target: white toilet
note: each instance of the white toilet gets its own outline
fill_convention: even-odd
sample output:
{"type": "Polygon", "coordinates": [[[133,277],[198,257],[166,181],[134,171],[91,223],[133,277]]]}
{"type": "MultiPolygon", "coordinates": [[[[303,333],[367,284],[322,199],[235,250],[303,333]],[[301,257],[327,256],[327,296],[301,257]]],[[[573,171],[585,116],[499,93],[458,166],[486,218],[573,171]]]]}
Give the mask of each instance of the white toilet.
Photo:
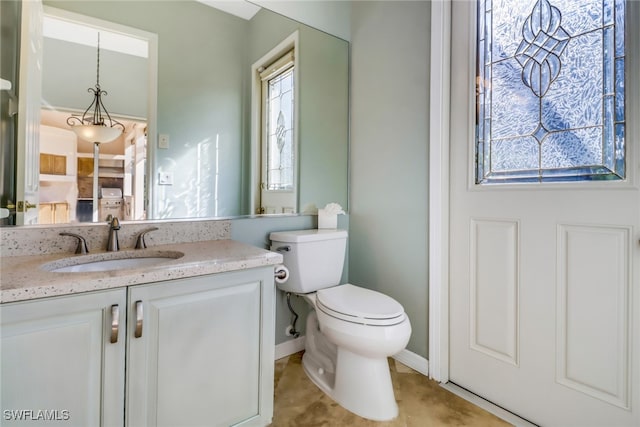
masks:
{"type": "Polygon", "coordinates": [[[397,353],[404,349],[410,338],[411,326],[402,306],[392,298],[381,293],[349,284],[340,284],[345,257],[347,234],[345,230],[318,229],[270,233],[271,249],[284,255],[284,263],[290,272],[289,279],[277,286],[283,291],[303,295],[315,310],[308,315],[306,327],[306,340],[303,364],[306,373],[315,384],[343,407],[362,417],[378,421],[394,419],[398,413],[388,366],[387,357],[397,353]]]}

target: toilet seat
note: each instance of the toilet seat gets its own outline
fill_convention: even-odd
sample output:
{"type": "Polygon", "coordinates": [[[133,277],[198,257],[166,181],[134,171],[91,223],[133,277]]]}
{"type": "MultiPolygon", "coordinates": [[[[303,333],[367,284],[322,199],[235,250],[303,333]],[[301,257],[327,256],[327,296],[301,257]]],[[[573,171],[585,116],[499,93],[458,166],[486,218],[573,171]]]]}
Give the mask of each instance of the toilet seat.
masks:
{"type": "Polygon", "coordinates": [[[316,291],[316,308],[328,315],[338,319],[353,323],[372,326],[388,326],[395,325],[405,320],[405,314],[402,305],[390,297],[381,293],[349,284],[346,284],[324,289],[316,291]]]}

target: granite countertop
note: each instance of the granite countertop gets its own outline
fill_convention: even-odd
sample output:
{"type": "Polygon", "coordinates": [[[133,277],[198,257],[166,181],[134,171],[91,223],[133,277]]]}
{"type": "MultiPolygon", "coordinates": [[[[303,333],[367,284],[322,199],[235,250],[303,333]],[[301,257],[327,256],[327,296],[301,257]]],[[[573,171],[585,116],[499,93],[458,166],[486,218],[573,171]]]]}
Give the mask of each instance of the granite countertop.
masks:
{"type": "Polygon", "coordinates": [[[96,252],[85,255],[76,255],[68,253],[60,253],[48,255],[0,257],[1,278],[0,287],[0,303],[4,303],[108,289],[223,272],[273,265],[282,263],[283,255],[253,246],[231,240],[214,240],[200,242],[160,245],[141,250],[126,249],[118,252],[96,252]],[[96,272],[53,272],[42,269],[43,264],[47,264],[49,269],[77,264],[82,260],[95,261],[128,257],[155,256],[170,256],[159,264],[134,268],[96,272]],[[172,258],[181,254],[185,254],[178,258],[172,258]]]}

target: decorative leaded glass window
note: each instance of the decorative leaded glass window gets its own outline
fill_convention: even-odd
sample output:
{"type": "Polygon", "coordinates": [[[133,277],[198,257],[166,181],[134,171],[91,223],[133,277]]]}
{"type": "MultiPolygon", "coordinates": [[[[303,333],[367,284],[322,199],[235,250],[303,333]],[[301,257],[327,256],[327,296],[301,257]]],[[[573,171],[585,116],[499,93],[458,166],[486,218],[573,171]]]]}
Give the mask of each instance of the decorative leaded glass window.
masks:
{"type": "Polygon", "coordinates": [[[625,178],[625,43],[624,36],[625,0],[480,0],[478,4],[476,162],[476,183],[577,181],[594,180],[620,180],[625,178]]]}
{"type": "Polygon", "coordinates": [[[264,126],[266,130],[264,153],[265,157],[266,173],[263,183],[263,189],[271,191],[290,191],[294,189],[295,156],[294,147],[294,68],[293,51],[286,54],[261,71],[261,77],[263,82],[264,110],[264,126]]]}

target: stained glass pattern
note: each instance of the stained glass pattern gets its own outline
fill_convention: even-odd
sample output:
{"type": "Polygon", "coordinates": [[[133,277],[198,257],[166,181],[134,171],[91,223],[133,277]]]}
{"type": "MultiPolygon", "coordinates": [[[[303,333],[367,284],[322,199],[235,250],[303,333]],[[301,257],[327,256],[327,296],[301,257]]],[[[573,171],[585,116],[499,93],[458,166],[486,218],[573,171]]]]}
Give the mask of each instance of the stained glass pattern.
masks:
{"type": "Polygon", "coordinates": [[[569,36],[561,25],[561,15],[559,9],[553,6],[546,0],[538,0],[531,13],[526,19],[522,29],[523,38],[516,52],[515,56],[522,67],[522,81],[527,86],[539,97],[544,96],[552,82],[559,76],[561,65],[560,58],[569,40],[569,36]]]}
{"type": "Polygon", "coordinates": [[[268,110],[267,185],[267,190],[291,190],[294,186],[294,158],[293,135],[294,111],[293,88],[293,68],[290,69],[268,81],[268,110]]]}
{"type": "Polygon", "coordinates": [[[625,0],[480,0],[478,4],[476,139],[476,183],[569,181],[586,180],[619,180],[625,178],[624,33],[625,0]]]}

